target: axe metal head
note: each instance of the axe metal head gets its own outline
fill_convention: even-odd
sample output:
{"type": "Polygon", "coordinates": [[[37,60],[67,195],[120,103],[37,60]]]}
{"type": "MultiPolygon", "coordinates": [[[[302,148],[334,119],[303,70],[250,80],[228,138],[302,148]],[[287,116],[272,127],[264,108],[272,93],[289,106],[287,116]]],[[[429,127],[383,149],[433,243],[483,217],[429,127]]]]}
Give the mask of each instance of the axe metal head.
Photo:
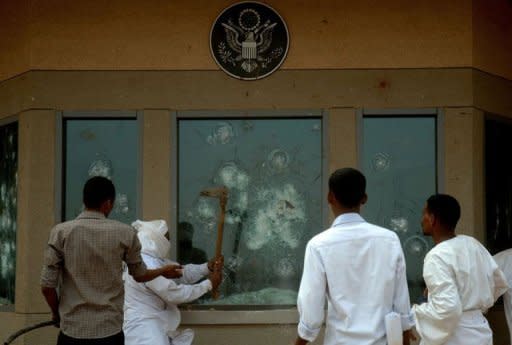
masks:
{"type": "Polygon", "coordinates": [[[211,188],[202,190],[200,193],[201,196],[215,197],[216,198],[223,199],[227,199],[228,193],[228,192],[227,188],[223,186],[224,187],[211,188]]]}

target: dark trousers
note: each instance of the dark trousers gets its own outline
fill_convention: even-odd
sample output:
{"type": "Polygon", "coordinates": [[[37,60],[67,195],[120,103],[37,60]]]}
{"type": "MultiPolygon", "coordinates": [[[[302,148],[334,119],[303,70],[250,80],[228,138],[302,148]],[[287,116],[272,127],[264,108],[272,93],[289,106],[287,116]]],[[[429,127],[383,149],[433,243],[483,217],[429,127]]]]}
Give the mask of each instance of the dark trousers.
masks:
{"type": "Polygon", "coordinates": [[[124,345],[124,334],[122,331],[114,335],[105,338],[87,339],[83,339],[73,338],[66,335],[60,332],[58,338],[57,345],[124,345]]]}

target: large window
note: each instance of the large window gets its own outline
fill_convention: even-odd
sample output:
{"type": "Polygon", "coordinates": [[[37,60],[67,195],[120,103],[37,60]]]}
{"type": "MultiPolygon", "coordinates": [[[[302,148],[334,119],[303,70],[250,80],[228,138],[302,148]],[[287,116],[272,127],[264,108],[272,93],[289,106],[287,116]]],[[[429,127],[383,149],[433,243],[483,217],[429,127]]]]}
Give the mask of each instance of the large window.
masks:
{"type": "Polygon", "coordinates": [[[511,160],[507,158],[510,153],[510,149],[512,146],[512,122],[508,120],[493,118],[487,118],[485,124],[485,159],[486,203],[486,214],[487,244],[490,252],[494,254],[498,252],[512,247],[512,164],[511,160]]]}
{"type": "Polygon", "coordinates": [[[223,249],[225,260],[225,278],[221,288],[221,298],[215,301],[210,299],[199,301],[206,304],[239,305],[295,305],[301,276],[305,246],[308,240],[323,228],[322,206],[325,202],[322,184],[322,122],[319,118],[288,118],[200,119],[182,118],[178,122],[178,260],[182,263],[200,263],[214,256],[219,208],[219,199],[199,196],[202,190],[223,185],[228,188],[228,199],[224,230],[223,249]]]}
{"type": "Polygon", "coordinates": [[[17,192],[18,128],[17,121],[6,125],[0,126],[0,305],[5,305],[14,304],[15,294],[15,271],[16,249],[17,205],[17,192]]]}
{"type": "Polygon", "coordinates": [[[138,198],[138,186],[139,150],[138,127],[136,118],[64,118],[64,174],[63,217],[66,221],[74,218],[83,210],[82,193],[84,183],[92,176],[103,176],[112,180],[116,188],[116,197],[114,209],[109,217],[125,223],[130,224],[137,218],[138,198]]]}
{"type": "Polygon", "coordinates": [[[395,231],[400,238],[406,259],[407,269],[407,276],[411,299],[414,303],[420,298],[423,292],[424,284],[422,276],[423,260],[425,255],[433,246],[432,239],[423,235],[420,223],[423,208],[428,197],[436,192],[437,174],[436,154],[437,150],[436,139],[436,116],[413,117],[401,116],[397,117],[389,116],[382,117],[366,116],[363,120],[363,137],[362,166],[368,181],[367,191],[369,199],[363,210],[363,215],[368,221],[395,231]]]}

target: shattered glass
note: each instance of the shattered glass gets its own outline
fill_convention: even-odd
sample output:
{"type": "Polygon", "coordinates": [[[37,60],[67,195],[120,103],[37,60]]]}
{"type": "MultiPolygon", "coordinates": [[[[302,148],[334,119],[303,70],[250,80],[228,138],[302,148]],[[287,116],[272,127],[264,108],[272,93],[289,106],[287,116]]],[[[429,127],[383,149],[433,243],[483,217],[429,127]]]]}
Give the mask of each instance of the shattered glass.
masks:
{"type": "Polygon", "coordinates": [[[426,254],[433,246],[432,239],[423,235],[421,227],[422,210],[427,198],[436,192],[437,167],[436,162],[436,117],[391,117],[365,117],[363,127],[363,150],[362,154],[363,170],[367,178],[367,187],[368,201],[362,211],[363,215],[368,221],[384,227],[396,232],[400,239],[406,260],[408,285],[412,302],[417,302],[422,295],[424,286],[422,274],[423,260],[426,254]]]}
{"type": "Polygon", "coordinates": [[[113,181],[116,189],[116,198],[114,206],[109,218],[129,224],[136,219],[139,153],[137,121],[133,118],[103,118],[77,119],[69,118],[64,121],[65,137],[65,185],[64,220],[74,219],[84,208],[82,201],[82,191],[84,184],[91,176],[103,176],[113,181]]]}
{"type": "Polygon", "coordinates": [[[18,125],[16,122],[0,126],[0,228],[0,305],[14,304],[15,292],[16,240],[17,218],[17,195],[18,177],[17,173],[18,165],[18,125]]]}
{"type": "Polygon", "coordinates": [[[200,300],[200,304],[231,305],[295,305],[301,276],[305,246],[310,238],[323,229],[322,214],[324,199],[322,188],[322,135],[320,118],[268,119],[184,119],[178,121],[178,249],[177,258],[180,263],[200,263],[214,255],[220,208],[218,199],[200,196],[201,190],[224,185],[228,190],[228,200],[226,209],[222,252],[225,258],[224,281],[220,288],[221,299],[213,300],[208,297],[200,300]]]}

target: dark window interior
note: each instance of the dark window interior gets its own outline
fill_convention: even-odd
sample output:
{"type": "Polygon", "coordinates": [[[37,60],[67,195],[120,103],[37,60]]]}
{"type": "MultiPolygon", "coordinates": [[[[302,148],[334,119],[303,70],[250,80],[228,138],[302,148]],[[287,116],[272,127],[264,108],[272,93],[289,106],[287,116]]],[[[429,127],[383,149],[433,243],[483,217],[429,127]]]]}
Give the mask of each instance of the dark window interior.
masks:
{"type": "Polygon", "coordinates": [[[491,117],[487,117],[485,124],[485,171],[486,193],[486,216],[487,244],[489,251],[493,254],[512,247],[512,139],[512,121],[491,117]]]}

